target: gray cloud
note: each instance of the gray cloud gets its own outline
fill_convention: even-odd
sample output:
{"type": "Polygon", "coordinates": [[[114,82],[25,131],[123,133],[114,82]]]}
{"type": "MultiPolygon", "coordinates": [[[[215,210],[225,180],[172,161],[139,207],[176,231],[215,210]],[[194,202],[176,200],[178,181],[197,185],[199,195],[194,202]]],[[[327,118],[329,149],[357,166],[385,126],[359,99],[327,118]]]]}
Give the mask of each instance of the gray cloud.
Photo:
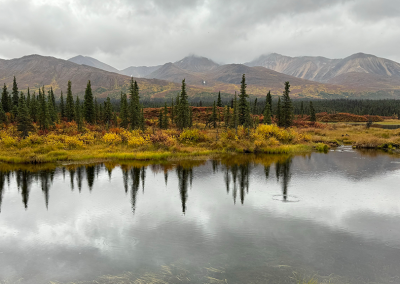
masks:
{"type": "Polygon", "coordinates": [[[344,57],[356,52],[365,52],[400,61],[397,49],[400,42],[400,32],[397,27],[400,22],[400,8],[396,0],[342,0],[338,1],[324,0],[287,0],[273,1],[251,0],[246,1],[232,0],[193,0],[154,0],[150,1],[132,0],[105,1],[95,0],[62,0],[58,1],[42,0],[0,0],[0,9],[6,17],[0,27],[0,58],[12,58],[34,53],[66,58],[80,54],[94,57],[116,67],[121,69],[131,65],[152,65],[178,60],[187,55],[193,53],[209,57],[219,62],[246,62],[264,53],[275,52],[293,56],[306,55],[318,55],[337,58],[344,57]]]}

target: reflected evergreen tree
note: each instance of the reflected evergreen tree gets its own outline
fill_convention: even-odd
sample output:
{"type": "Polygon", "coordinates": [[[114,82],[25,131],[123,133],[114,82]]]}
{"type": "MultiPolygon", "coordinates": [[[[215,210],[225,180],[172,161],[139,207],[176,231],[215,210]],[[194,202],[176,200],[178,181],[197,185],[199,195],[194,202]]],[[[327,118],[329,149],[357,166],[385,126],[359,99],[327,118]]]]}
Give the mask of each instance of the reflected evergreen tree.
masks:
{"type": "Polygon", "coordinates": [[[86,176],[88,184],[89,189],[91,192],[94,183],[95,175],[95,166],[91,165],[86,167],[86,176]]]}
{"type": "Polygon", "coordinates": [[[129,192],[128,191],[128,188],[129,174],[128,170],[126,166],[121,166],[122,175],[123,177],[123,181],[125,193],[129,192]]]}
{"type": "Polygon", "coordinates": [[[130,172],[131,174],[132,185],[131,192],[131,196],[132,212],[135,213],[136,207],[137,192],[138,192],[140,185],[141,168],[133,167],[130,172]]]}
{"type": "Polygon", "coordinates": [[[83,171],[82,167],[78,167],[76,171],[77,173],[77,183],[79,192],[81,192],[82,186],[83,171]]]}
{"type": "Polygon", "coordinates": [[[74,181],[75,171],[74,169],[70,169],[69,172],[70,179],[71,191],[75,190],[74,189],[74,181]]]}
{"type": "Polygon", "coordinates": [[[185,168],[179,165],[176,169],[177,175],[178,176],[179,188],[180,195],[182,206],[182,211],[184,215],[186,212],[186,204],[188,196],[187,191],[188,191],[188,187],[192,174],[192,169],[185,168]]]}
{"type": "Polygon", "coordinates": [[[66,170],[65,167],[62,167],[63,180],[65,181],[65,174],[66,170]]]}
{"type": "Polygon", "coordinates": [[[268,180],[270,172],[270,166],[265,166],[264,168],[264,172],[267,180],[268,180]]]}
{"type": "Polygon", "coordinates": [[[210,161],[212,162],[212,167],[214,175],[217,171],[218,172],[219,165],[219,161],[215,160],[210,161]]]}
{"type": "Polygon", "coordinates": [[[143,194],[144,192],[145,183],[146,171],[146,167],[142,167],[141,170],[141,174],[142,188],[143,194]]]}
{"type": "Polygon", "coordinates": [[[2,201],[3,199],[5,183],[6,177],[6,173],[2,171],[0,171],[0,213],[1,211],[2,201]]]}
{"type": "Polygon", "coordinates": [[[236,204],[237,190],[237,182],[238,170],[238,166],[236,164],[231,167],[231,168],[233,183],[233,194],[234,204],[236,204]]]}
{"type": "Polygon", "coordinates": [[[277,179],[279,180],[280,176],[282,179],[282,192],[283,202],[287,202],[288,196],[288,187],[291,177],[291,166],[292,160],[293,159],[289,158],[282,162],[277,162],[276,165],[276,171],[277,179]]]}
{"type": "Polygon", "coordinates": [[[49,193],[51,185],[52,179],[52,174],[54,177],[54,171],[41,171],[39,174],[40,182],[42,191],[44,195],[46,207],[46,209],[48,209],[49,197],[49,193]]]}
{"type": "Polygon", "coordinates": [[[227,192],[229,195],[230,187],[230,177],[229,168],[227,167],[225,172],[224,179],[226,187],[227,192]]]}
{"type": "Polygon", "coordinates": [[[21,191],[22,198],[24,205],[26,211],[28,207],[29,196],[30,192],[31,179],[31,175],[28,171],[24,170],[20,170],[22,171],[19,171],[20,175],[20,179],[21,191]]]}
{"type": "Polygon", "coordinates": [[[164,172],[164,178],[165,184],[167,187],[168,179],[168,172],[166,169],[164,172]]]}
{"type": "Polygon", "coordinates": [[[246,191],[248,194],[249,184],[249,164],[242,164],[240,165],[239,166],[239,179],[240,193],[241,203],[244,204],[244,202],[246,191]]]}

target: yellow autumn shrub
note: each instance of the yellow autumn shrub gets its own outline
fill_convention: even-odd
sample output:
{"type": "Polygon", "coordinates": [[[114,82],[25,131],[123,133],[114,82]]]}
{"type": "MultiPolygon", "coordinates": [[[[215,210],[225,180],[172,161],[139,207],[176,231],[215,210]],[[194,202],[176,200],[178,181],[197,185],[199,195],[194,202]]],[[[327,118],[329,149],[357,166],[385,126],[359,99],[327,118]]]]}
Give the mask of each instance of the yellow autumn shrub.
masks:
{"type": "Polygon", "coordinates": [[[179,141],[184,143],[191,142],[204,142],[210,140],[210,139],[205,133],[200,131],[197,129],[186,129],[180,134],[179,139],[179,141]]]}
{"type": "Polygon", "coordinates": [[[122,139],[120,135],[115,133],[107,133],[103,136],[102,141],[108,144],[118,144],[122,142],[122,139]]]}

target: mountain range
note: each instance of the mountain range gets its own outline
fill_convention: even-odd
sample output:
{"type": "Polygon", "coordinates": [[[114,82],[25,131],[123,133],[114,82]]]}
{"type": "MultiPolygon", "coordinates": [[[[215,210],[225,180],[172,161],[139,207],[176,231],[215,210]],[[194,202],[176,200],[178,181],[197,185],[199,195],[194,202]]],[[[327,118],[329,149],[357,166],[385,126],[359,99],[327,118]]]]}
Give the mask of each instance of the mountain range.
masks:
{"type": "Polygon", "coordinates": [[[219,64],[205,57],[192,55],[175,62],[157,66],[132,66],[122,70],[117,69],[94,58],[80,55],[66,60],[45,56],[31,55],[9,60],[0,59],[0,83],[6,83],[9,87],[15,74],[21,90],[25,90],[29,87],[34,90],[43,85],[47,88],[51,86],[55,90],[65,90],[68,80],[72,80],[74,93],[79,95],[83,94],[87,81],[91,80],[93,92],[97,97],[115,96],[128,91],[130,77],[134,77],[138,81],[141,91],[141,96],[145,98],[159,98],[175,96],[179,92],[181,81],[185,78],[188,88],[189,97],[203,97],[221,91],[224,97],[239,91],[242,74],[246,74],[246,80],[248,93],[257,96],[264,96],[270,89],[273,95],[281,95],[285,81],[289,81],[291,85],[291,94],[293,98],[362,97],[371,97],[371,93],[375,94],[375,98],[384,98],[400,97],[400,64],[390,60],[362,53],[358,53],[342,59],[331,59],[323,57],[290,57],[274,53],[263,55],[252,61],[244,64],[219,64]]]}

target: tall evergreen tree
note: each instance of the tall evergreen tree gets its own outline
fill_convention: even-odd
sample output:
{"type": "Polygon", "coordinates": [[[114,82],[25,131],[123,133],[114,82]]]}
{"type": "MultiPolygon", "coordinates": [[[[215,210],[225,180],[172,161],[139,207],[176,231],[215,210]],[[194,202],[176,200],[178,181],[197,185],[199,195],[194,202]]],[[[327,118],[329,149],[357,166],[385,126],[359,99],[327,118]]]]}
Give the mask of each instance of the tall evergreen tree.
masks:
{"type": "Polygon", "coordinates": [[[282,110],[281,114],[282,120],[282,126],[286,128],[292,126],[293,120],[293,108],[291,100],[289,95],[290,91],[290,85],[288,81],[286,81],[285,84],[285,89],[283,93],[282,100],[282,110]]]}
{"type": "Polygon", "coordinates": [[[75,105],[75,122],[76,122],[78,127],[78,131],[82,131],[83,127],[83,122],[82,107],[80,103],[79,97],[77,95],[75,105]]]}
{"type": "Polygon", "coordinates": [[[9,93],[8,93],[6,84],[4,84],[2,94],[1,101],[4,112],[10,112],[9,97],[9,93]]]}
{"type": "Polygon", "coordinates": [[[264,110],[263,117],[264,115],[263,122],[265,124],[270,124],[272,123],[271,116],[270,107],[268,101],[266,101],[266,104],[264,110]]]}
{"type": "Polygon", "coordinates": [[[67,95],[66,100],[66,105],[65,114],[68,121],[71,121],[75,119],[75,108],[74,101],[72,93],[71,85],[71,81],[68,81],[67,95]]]}
{"type": "Polygon", "coordinates": [[[258,102],[257,98],[255,98],[253,109],[253,114],[258,114],[258,104],[257,106],[258,102]]]}
{"type": "Polygon", "coordinates": [[[109,97],[107,97],[106,101],[104,103],[104,115],[103,117],[104,123],[109,125],[111,123],[112,117],[112,105],[109,97]]]}
{"type": "Polygon", "coordinates": [[[38,118],[38,104],[36,96],[34,92],[31,98],[31,100],[29,108],[30,116],[32,120],[32,121],[36,123],[38,118]]]}
{"type": "Polygon", "coordinates": [[[27,92],[26,105],[29,111],[31,99],[30,90],[28,86],[27,92]]]}
{"type": "Polygon", "coordinates": [[[316,118],[315,109],[314,109],[312,101],[310,101],[309,110],[310,108],[310,121],[315,122],[316,122],[316,118]]]}
{"type": "Polygon", "coordinates": [[[27,105],[26,104],[25,99],[23,94],[21,94],[18,105],[18,110],[17,123],[18,121],[17,128],[21,135],[23,139],[29,135],[29,131],[31,131],[34,129],[32,123],[27,105]]]}
{"type": "Polygon", "coordinates": [[[229,106],[226,105],[224,108],[224,124],[227,129],[230,123],[230,111],[229,106]]]}
{"type": "Polygon", "coordinates": [[[57,113],[55,107],[55,101],[54,94],[51,87],[50,91],[48,91],[48,95],[47,100],[49,115],[49,123],[53,126],[57,119],[57,113]]]}
{"type": "Polygon", "coordinates": [[[91,87],[91,83],[89,79],[85,92],[84,101],[83,109],[84,107],[84,117],[87,122],[91,124],[94,123],[94,100],[91,87]]]}
{"type": "Polygon", "coordinates": [[[238,109],[238,113],[239,125],[242,125],[249,126],[250,122],[250,111],[249,104],[247,100],[248,96],[246,92],[246,88],[247,86],[245,80],[245,74],[242,75],[241,87],[239,96],[238,109]]]}
{"type": "Polygon", "coordinates": [[[281,101],[280,97],[279,97],[277,105],[276,115],[277,125],[281,127],[283,122],[282,121],[282,114],[281,101]]]}
{"type": "Polygon", "coordinates": [[[218,96],[217,105],[218,107],[222,107],[222,102],[220,92],[219,90],[218,96]]]}
{"type": "Polygon", "coordinates": [[[13,81],[12,94],[12,100],[13,108],[14,110],[14,106],[17,107],[18,107],[19,97],[18,87],[15,76],[14,77],[13,81]]]}
{"type": "Polygon", "coordinates": [[[133,80],[133,77],[131,77],[130,87],[129,91],[130,91],[129,97],[130,95],[130,119],[132,129],[136,129],[140,128],[140,107],[139,98],[140,100],[139,93],[139,88],[137,82],[133,80]]]}
{"type": "Polygon", "coordinates": [[[47,130],[49,127],[49,123],[50,117],[48,109],[48,106],[44,92],[44,88],[41,90],[39,87],[38,103],[39,101],[38,110],[38,120],[39,126],[41,130],[47,130]]]}
{"type": "Polygon", "coordinates": [[[272,116],[272,98],[270,90],[267,94],[266,99],[270,107],[270,112],[272,116]]]}
{"type": "Polygon", "coordinates": [[[190,112],[188,100],[188,96],[186,92],[186,87],[185,78],[182,82],[181,92],[179,98],[178,108],[177,115],[177,125],[179,129],[183,129],[189,127],[190,123],[190,112]]]}
{"type": "Polygon", "coordinates": [[[60,116],[61,120],[63,120],[65,116],[65,107],[63,95],[63,93],[61,90],[60,101],[60,116]]]}
{"type": "Polygon", "coordinates": [[[171,123],[175,123],[175,110],[174,101],[175,100],[171,99],[171,116],[170,114],[171,119],[171,123]]]}
{"type": "Polygon", "coordinates": [[[121,92],[120,112],[120,116],[121,120],[120,126],[124,128],[128,128],[129,121],[128,118],[128,109],[127,96],[121,92]]]}

